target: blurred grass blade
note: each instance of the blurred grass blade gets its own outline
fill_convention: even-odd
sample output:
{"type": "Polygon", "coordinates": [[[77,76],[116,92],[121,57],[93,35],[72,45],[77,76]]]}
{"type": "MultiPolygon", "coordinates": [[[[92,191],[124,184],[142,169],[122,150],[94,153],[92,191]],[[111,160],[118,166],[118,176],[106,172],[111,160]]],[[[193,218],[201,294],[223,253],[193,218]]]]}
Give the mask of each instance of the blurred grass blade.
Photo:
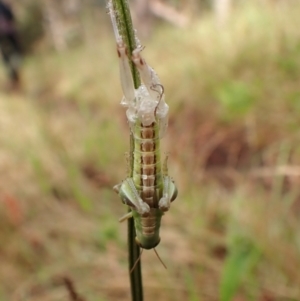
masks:
{"type": "Polygon", "coordinates": [[[251,244],[245,244],[244,245],[242,241],[241,244],[237,245],[230,253],[225,262],[221,280],[220,293],[220,301],[231,301],[237,292],[240,286],[245,278],[250,275],[254,267],[258,260],[260,253],[256,247],[251,244]]]}
{"type": "Polygon", "coordinates": [[[197,291],[197,287],[198,287],[195,283],[194,278],[192,274],[188,269],[185,274],[185,280],[188,297],[187,301],[200,301],[202,300],[197,291]]]}

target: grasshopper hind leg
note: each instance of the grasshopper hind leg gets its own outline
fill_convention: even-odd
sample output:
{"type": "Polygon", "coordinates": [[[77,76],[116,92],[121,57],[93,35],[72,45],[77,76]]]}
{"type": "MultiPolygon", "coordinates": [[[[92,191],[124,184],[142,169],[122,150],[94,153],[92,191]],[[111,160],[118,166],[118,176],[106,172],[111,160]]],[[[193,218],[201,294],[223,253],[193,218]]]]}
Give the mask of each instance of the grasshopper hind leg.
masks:
{"type": "Polygon", "coordinates": [[[164,163],[162,167],[163,177],[163,195],[158,204],[160,210],[164,211],[164,212],[169,210],[171,202],[172,202],[176,199],[178,192],[177,188],[174,181],[173,180],[168,174],[168,168],[167,164],[168,158],[168,154],[165,159],[164,163]]]}
{"type": "Polygon", "coordinates": [[[115,186],[114,185],[114,190],[118,193],[122,200],[124,204],[128,205],[128,206],[137,211],[140,215],[145,216],[149,215],[150,209],[150,208],[148,204],[143,201],[140,197],[138,192],[135,186],[132,178],[127,178],[127,179],[122,182],[122,183],[115,186]]]}
{"type": "Polygon", "coordinates": [[[163,195],[158,204],[160,210],[164,211],[164,212],[169,210],[171,202],[172,202],[176,199],[178,192],[177,188],[174,182],[171,177],[167,176],[164,176],[164,181],[163,195]]]}

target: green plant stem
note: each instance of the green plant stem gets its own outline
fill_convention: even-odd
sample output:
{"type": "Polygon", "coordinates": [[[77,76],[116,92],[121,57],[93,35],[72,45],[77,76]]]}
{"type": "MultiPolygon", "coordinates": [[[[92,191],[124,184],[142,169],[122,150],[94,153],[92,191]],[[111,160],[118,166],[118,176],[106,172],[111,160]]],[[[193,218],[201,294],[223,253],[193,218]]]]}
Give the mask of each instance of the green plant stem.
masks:
{"type": "MultiPolygon", "coordinates": [[[[132,23],[129,6],[128,4],[128,0],[112,0],[114,11],[115,9],[118,29],[120,34],[121,35],[126,46],[130,54],[136,47],[136,42],[135,35],[132,23]]],[[[131,60],[128,62],[130,63],[133,79],[134,85],[136,89],[140,86],[141,83],[138,71],[134,64],[133,64],[131,60]]]]}
{"type": "MultiPolygon", "coordinates": [[[[133,301],[143,301],[143,289],[141,269],[141,259],[137,264],[134,270],[130,272],[135,263],[138,259],[140,255],[140,250],[139,246],[135,243],[136,232],[135,234],[134,219],[128,219],[128,253],[129,269],[131,289],[131,295],[133,301]]],[[[129,8],[128,1],[126,0],[112,0],[113,8],[116,15],[117,26],[119,33],[122,37],[123,41],[131,54],[136,47],[136,40],[129,8]]],[[[134,64],[130,60],[130,64],[135,88],[139,87],[141,83],[140,81],[139,74],[134,64]]],[[[133,164],[134,142],[132,132],[130,135],[130,177],[132,177],[133,169],[133,164]]]]}

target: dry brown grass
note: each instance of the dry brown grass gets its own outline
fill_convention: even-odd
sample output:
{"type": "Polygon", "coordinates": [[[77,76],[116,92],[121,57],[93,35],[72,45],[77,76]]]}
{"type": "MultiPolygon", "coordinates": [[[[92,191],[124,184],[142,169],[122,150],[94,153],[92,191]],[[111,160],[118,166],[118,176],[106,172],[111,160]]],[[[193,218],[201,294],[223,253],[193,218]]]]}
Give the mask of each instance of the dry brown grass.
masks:
{"type": "MultiPolygon", "coordinates": [[[[280,23],[275,22],[278,13],[259,14],[251,10],[238,13],[224,36],[217,36],[209,20],[196,24],[183,33],[170,28],[159,28],[154,40],[146,42],[145,55],[161,77],[164,84],[171,109],[169,133],[162,143],[165,151],[170,151],[169,170],[179,187],[179,195],[170,212],[164,216],[161,235],[163,239],[157,251],[169,267],[166,272],[156,258],[154,252],[143,252],[143,271],[145,290],[145,300],[220,300],[219,292],[228,258],[242,246],[258,255],[240,280],[241,284],[234,300],[299,300],[299,268],[299,174],[277,173],[283,165],[290,171],[299,163],[298,128],[300,108],[298,103],[299,61],[299,31],[283,14],[280,23]],[[244,106],[239,103],[245,97],[251,99],[244,106]],[[281,28],[276,36],[275,26],[281,28]]],[[[126,176],[125,152],[128,148],[128,131],[124,114],[118,103],[121,96],[116,58],[113,54],[114,46],[110,32],[104,29],[99,44],[91,43],[58,55],[50,53],[27,59],[24,66],[24,94],[0,94],[0,201],[0,252],[2,260],[0,267],[0,300],[66,300],[68,293],[60,278],[67,276],[72,280],[79,294],[87,300],[126,300],[130,299],[126,258],[126,226],[116,222],[126,209],[110,188],[126,176]]],[[[295,7],[289,17],[294,20],[295,7]]]]}

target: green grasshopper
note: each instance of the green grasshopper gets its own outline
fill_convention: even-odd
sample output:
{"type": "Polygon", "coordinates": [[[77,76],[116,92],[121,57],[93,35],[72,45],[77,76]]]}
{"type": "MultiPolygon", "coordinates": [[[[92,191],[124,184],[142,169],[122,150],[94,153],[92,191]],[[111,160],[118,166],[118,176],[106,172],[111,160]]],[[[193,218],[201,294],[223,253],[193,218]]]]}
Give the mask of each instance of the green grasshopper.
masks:
{"type": "Polygon", "coordinates": [[[164,89],[153,69],[149,67],[141,55],[142,47],[137,47],[132,54],[132,60],[138,70],[143,83],[138,89],[134,89],[133,78],[132,78],[127,49],[121,38],[117,39],[117,49],[119,60],[121,83],[124,95],[121,104],[127,108],[126,114],[134,140],[133,167],[132,177],[128,177],[121,183],[115,186],[114,189],[120,196],[123,202],[131,208],[131,212],[122,217],[120,222],[132,217],[134,218],[136,233],[136,242],[142,249],[151,249],[156,247],[160,241],[159,233],[162,215],[169,210],[171,202],[175,200],[177,196],[177,189],[174,182],[168,174],[167,165],[167,160],[162,165],[160,154],[160,140],[166,132],[168,121],[168,114],[169,108],[164,99],[164,89]]]}

